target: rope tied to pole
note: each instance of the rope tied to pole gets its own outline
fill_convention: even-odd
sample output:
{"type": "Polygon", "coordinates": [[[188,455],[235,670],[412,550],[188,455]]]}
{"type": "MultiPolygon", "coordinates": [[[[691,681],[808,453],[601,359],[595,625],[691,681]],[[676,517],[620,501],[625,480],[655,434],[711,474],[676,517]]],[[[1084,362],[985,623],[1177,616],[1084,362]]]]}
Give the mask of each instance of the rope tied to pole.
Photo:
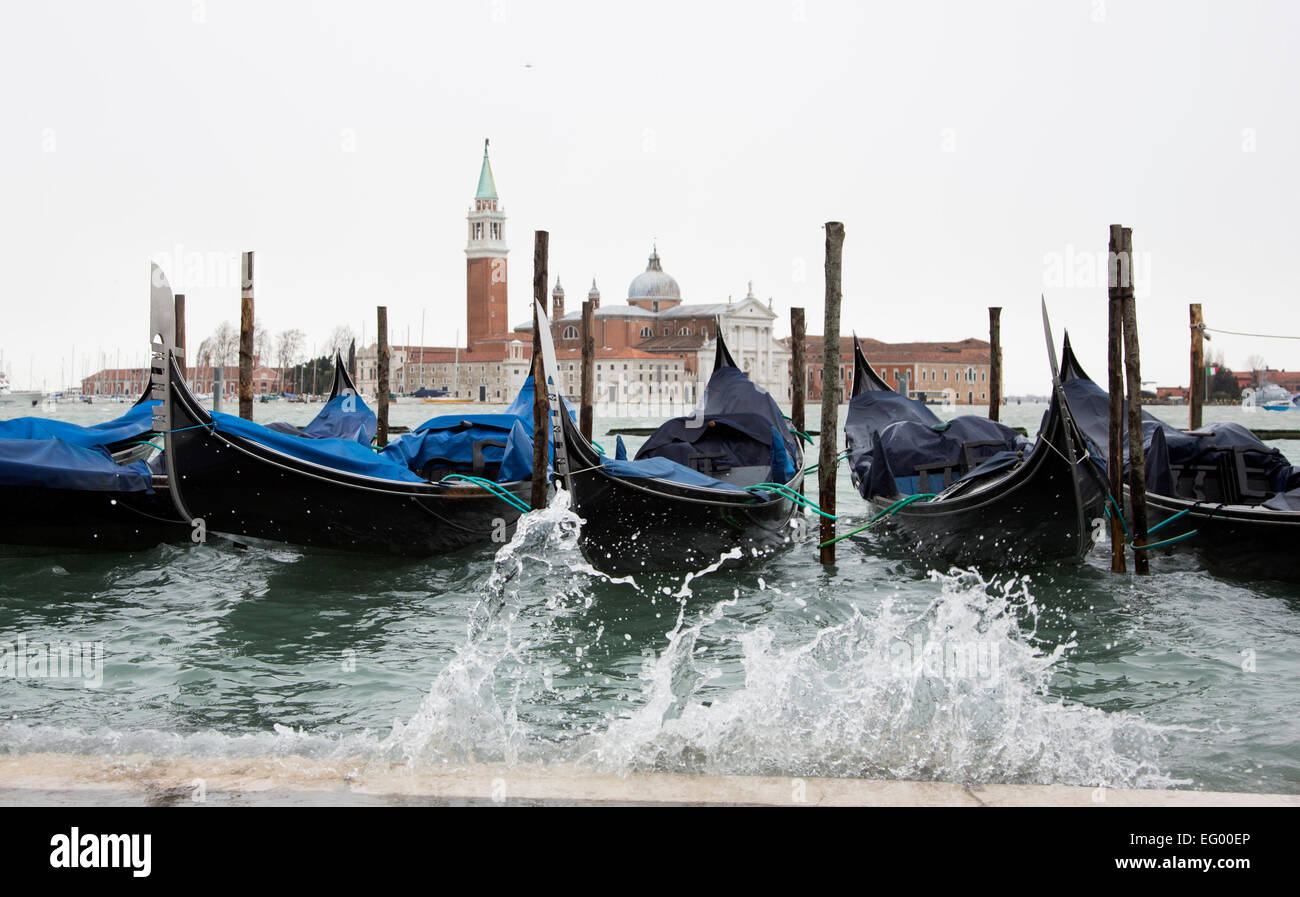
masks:
{"type": "Polygon", "coordinates": [[[841,541],[864,531],[881,519],[887,516],[892,517],[899,511],[911,504],[920,501],[928,501],[936,497],[936,493],[918,493],[904,497],[875,515],[863,526],[820,544],[819,547],[824,547],[841,541]]]}
{"type": "Polygon", "coordinates": [[[774,491],[792,501],[796,504],[812,510],[823,517],[832,520],[838,520],[836,516],[823,511],[820,506],[810,500],[806,497],[785,485],[777,483],[761,483],[745,488],[747,492],[766,491],[774,491]]]}
{"type": "Polygon", "coordinates": [[[526,513],[533,509],[529,505],[493,481],[481,477],[452,473],[442,478],[441,482],[453,481],[470,483],[482,488],[523,513],[526,513]]]}

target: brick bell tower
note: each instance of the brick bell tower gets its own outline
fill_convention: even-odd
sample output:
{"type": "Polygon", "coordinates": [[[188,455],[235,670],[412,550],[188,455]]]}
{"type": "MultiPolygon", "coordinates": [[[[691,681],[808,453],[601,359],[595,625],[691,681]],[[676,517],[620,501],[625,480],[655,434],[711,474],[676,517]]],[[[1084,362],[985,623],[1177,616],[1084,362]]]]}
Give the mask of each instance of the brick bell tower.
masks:
{"type": "Polygon", "coordinates": [[[507,289],[507,246],[504,233],[505,215],[500,207],[488,155],[488,141],[486,140],[480,176],[472,210],[468,213],[467,274],[467,349],[472,353],[477,342],[503,338],[509,331],[507,289]]]}

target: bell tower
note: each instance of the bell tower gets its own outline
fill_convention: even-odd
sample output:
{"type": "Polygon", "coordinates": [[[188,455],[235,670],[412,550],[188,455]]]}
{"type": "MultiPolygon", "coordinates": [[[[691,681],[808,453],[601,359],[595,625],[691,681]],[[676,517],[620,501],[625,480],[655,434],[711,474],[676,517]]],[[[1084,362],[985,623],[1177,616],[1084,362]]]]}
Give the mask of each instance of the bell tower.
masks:
{"type": "Polygon", "coordinates": [[[504,232],[506,216],[500,207],[488,155],[488,140],[485,145],[480,176],[473,207],[468,214],[467,271],[467,349],[472,353],[477,342],[501,338],[509,332],[507,288],[507,246],[504,232]]]}

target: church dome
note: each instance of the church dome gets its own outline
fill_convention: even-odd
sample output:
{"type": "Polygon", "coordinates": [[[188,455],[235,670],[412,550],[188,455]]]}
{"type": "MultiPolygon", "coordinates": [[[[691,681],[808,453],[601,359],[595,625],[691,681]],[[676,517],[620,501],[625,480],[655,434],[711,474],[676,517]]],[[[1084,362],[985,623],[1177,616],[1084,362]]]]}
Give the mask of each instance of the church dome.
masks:
{"type": "Polygon", "coordinates": [[[657,250],[653,250],[649,260],[647,269],[632,280],[628,289],[628,302],[640,300],[681,300],[680,289],[675,279],[662,270],[657,250]]]}

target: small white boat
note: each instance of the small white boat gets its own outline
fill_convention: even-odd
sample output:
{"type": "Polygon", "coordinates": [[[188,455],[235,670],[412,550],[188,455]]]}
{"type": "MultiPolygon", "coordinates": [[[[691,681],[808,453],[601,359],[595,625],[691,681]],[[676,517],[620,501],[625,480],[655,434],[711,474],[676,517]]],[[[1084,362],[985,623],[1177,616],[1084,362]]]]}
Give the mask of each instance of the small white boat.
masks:
{"type": "Polygon", "coordinates": [[[34,407],[40,404],[44,398],[43,393],[36,391],[17,391],[13,389],[8,378],[5,373],[0,372],[0,407],[34,407]]]}
{"type": "Polygon", "coordinates": [[[1294,395],[1288,390],[1276,384],[1265,382],[1257,389],[1246,388],[1242,393],[1242,408],[1261,408],[1272,411],[1283,411],[1300,410],[1298,402],[1300,395],[1294,395]]]}

